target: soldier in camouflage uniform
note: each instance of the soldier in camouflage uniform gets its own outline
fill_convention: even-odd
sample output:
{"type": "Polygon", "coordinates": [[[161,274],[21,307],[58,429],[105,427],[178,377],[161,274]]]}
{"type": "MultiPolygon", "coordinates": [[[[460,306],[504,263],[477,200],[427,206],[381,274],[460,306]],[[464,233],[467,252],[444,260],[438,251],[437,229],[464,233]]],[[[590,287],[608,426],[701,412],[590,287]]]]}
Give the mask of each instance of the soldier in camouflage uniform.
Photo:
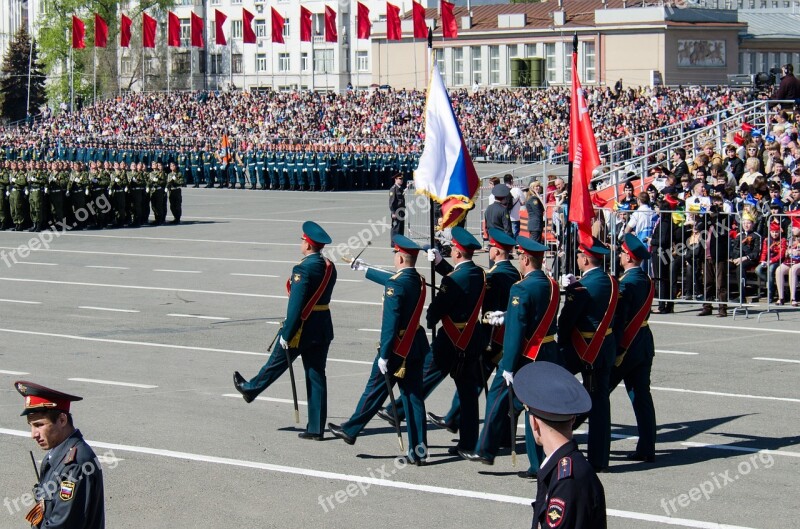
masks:
{"type": "Polygon", "coordinates": [[[0,169],[0,231],[5,230],[11,227],[11,214],[9,204],[9,180],[11,163],[9,160],[5,160],[0,169]]]}
{"type": "Polygon", "coordinates": [[[124,226],[126,218],[126,188],[128,184],[128,179],[126,174],[120,163],[114,162],[113,167],[113,171],[110,176],[110,183],[108,190],[111,206],[111,220],[115,228],[120,228],[124,226]]]}
{"type": "Polygon", "coordinates": [[[28,204],[27,176],[21,162],[13,161],[11,165],[11,169],[9,177],[10,187],[9,195],[11,215],[15,226],[15,231],[22,231],[26,223],[28,204]]]}
{"type": "Polygon", "coordinates": [[[162,164],[153,162],[153,169],[150,173],[148,180],[148,192],[150,200],[150,204],[154,214],[154,220],[153,225],[157,226],[164,224],[166,217],[166,194],[165,190],[167,178],[164,172],[162,164]]]}
{"type": "Polygon", "coordinates": [[[168,176],[166,184],[169,202],[169,207],[173,217],[172,224],[179,224],[182,212],[182,192],[181,188],[184,184],[184,178],[179,168],[175,163],[170,163],[170,172],[168,176]]]}

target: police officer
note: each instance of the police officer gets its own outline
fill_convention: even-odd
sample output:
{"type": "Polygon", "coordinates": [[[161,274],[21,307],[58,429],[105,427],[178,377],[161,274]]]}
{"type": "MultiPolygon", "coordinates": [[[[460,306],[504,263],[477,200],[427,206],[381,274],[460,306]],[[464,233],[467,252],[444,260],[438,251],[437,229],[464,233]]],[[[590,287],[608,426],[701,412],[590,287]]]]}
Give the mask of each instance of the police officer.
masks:
{"type": "Polygon", "coordinates": [[[405,218],[406,213],[405,208],[405,199],[403,187],[403,178],[402,174],[398,173],[394,175],[394,184],[390,191],[390,199],[389,204],[391,216],[391,232],[392,238],[396,235],[403,235],[404,232],[405,218]]]}
{"type": "Polygon", "coordinates": [[[25,518],[33,527],[101,529],[105,527],[104,492],[102,471],[100,463],[92,449],[84,440],[80,431],[75,428],[70,410],[71,402],[79,401],[83,398],[56,391],[27,381],[17,381],[14,386],[25,399],[25,406],[21,415],[26,417],[31,429],[32,437],[42,449],[48,451],[38,472],[40,477],[34,488],[34,495],[37,502],[25,518]]]}
{"type": "Polygon", "coordinates": [[[402,235],[395,235],[393,239],[395,246],[394,264],[397,271],[395,274],[369,267],[360,260],[355,260],[351,265],[355,270],[367,270],[366,278],[384,286],[383,315],[378,353],[373,364],[372,372],[354,414],[342,425],[328,424],[331,433],[349,444],[354,444],[359,433],[380,408],[389,395],[384,374],[388,374],[392,384],[398,382],[404,410],[411,410],[407,417],[408,445],[408,459],[421,466],[427,458],[427,447],[424,396],[422,386],[424,357],[429,349],[426,333],[420,322],[426,295],[425,279],[417,272],[415,266],[420,248],[417,244],[402,235]]]}
{"type": "Polygon", "coordinates": [[[542,197],[542,185],[540,181],[536,180],[531,183],[529,187],[529,195],[525,205],[528,217],[527,228],[531,239],[540,243],[544,243],[542,234],[545,226],[545,212],[544,203],[542,197]]]}
{"type": "Polygon", "coordinates": [[[607,528],[605,495],[602,484],[572,438],[572,430],[576,414],[586,413],[591,408],[591,399],[586,391],[570,373],[558,365],[549,362],[537,361],[523,367],[515,377],[515,393],[526,409],[526,419],[532,430],[535,442],[542,447],[547,459],[538,471],[536,500],[533,504],[533,528],[580,529],[584,528],[603,529],[607,528]]]}
{"type": "Polygon", "coordinates": [[[582,274],[582,278],[566,287],[565,302],[558,320],[558,343],[564,364],[572,373],[581,372],[584,384],[592,400],[588,441],[588,460],[596,470],[603,471],[608,467],[610,444],[610,413],[609,390],[610,375],[616,356],[616,344],[613,332],[613,318],[618,298],[618,284],[616,279],[602,270],[603,259],[611,253],[600,241],[592,237],[590,247],[588,240],[578,244],[577,265],[582,274]]]}
{"type": "Polygon", "coordinates": [[[279,340],[269,359],[256,376],[249,381],[245,380],[237,370],[234,374],[234,386],[248,403],[266,389],[288,369],[287,355],[294,361],[298,355],[302,357],[306,381],[308,408],[308,422],[306,430],[298,435],[301,439],[322,440],[327,413],[327,386],[325,370],[328,351],[333,337],[333,326],[328,306],[337,277],[335,266],[320,253],[324,246],[331,243],[331,237],[315,222],[307,221],[302,226],[303,235],[301,245],[302,260],[293,269],[287,284],[289,299],[286,318],[279,332],[279,340]]]}
{"type": "Polygon", "coordinates": [[[640,267],[641,262],[650,257],[647,249],[638,238],[631,234],[626,234],[621,249],[619,259],[624,272],[619,284],[619,297],[614,322],[614,334],[617,346],[617,355],[609,386],[612,392],[622,380],[633,406],[639,434],[636,451],[627,456],[630,460],[651,462],[655,461],[656,419],[653,401],[650,389],[651,369],[655,352],[653,336],[647,322],[655,292],[654,282],[650,278],[640,267]]]}

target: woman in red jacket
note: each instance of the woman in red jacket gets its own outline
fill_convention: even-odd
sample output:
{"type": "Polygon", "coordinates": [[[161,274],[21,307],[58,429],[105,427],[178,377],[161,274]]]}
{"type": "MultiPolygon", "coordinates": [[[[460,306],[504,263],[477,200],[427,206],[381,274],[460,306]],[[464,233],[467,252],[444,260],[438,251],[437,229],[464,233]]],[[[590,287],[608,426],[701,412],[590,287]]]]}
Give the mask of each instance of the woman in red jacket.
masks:
{"type": "MultiPolygon", "coordinates": [[[[760,258],[760,262],[755,271],[760,280],[768,283],[768,295],[771,300],[776,297],[775,276],[775,272],[783,261],[787,248],[787,241],[783,236],[780,223],[774,220],[770,223],[769,232],[769,236],[763,240],[760,258]]],[[[779,293],[778,298],[783,297],[779,293]]]]}

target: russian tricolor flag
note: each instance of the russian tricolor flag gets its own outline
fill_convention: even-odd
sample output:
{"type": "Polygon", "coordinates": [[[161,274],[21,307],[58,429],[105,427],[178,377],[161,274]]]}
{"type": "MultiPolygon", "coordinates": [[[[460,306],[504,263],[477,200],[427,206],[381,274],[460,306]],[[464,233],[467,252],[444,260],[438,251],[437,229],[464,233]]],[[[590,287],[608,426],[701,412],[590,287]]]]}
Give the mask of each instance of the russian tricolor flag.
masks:
{"type": "Polygon", "coordinates": [[[438,68],[434,65],[432,69],[431,79],[428,91],[425,115],[425,145],[418,167],[414,173],[414,183],[418,194],[424,194],[439,202],[442,206],[441,229],[458,223],[474,205],[473,200],[479,186],[479,179],[464,141],[448,94],[438,68]]]}

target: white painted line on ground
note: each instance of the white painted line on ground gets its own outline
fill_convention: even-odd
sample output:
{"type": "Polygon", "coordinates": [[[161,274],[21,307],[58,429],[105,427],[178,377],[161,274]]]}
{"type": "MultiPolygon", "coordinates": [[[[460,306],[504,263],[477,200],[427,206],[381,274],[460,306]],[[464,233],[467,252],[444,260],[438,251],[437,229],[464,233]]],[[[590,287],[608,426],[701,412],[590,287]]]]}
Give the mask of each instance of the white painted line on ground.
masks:
{"type": "Polygon", "coordinates": [[[87,265],[84,267],[88,268],[103,269],[111,269],[126,270],[130,269],[128,267],[112,266],[92,265],[87,265]]]}
{"type": "Polygon", "coordinates": [[[766,332],[792,334],[800,334],[800,330],[781,329],[777,329],[761,327],[753,327],[733,326],[723,325],[701,324],[666,321],[658,321],[651,318],[647,321],[651,324],[679,326],[702,328],[708,328],[724,330],[731,330],[753,332],[757,333],[762,332],[766,332]]]}
{"type": "Polygon", "coordinates": [[[276,278],[280,277],[278,275],[262,274],[257,274],[237,273],[232,273],[229,275],[234,276],[253,277],[272,278],[276,278]]]}
{"type": "MultiPolygon", "coordinates": [[[[50,333],[34,331],[0,328],[0,332],[33,336],[37,336],[102,343],[111,343],[115,344],[170,349],[223,353],[269,357],[270,353],[236,350],[176,345],[158,343],[87,337],[56,333],[50,333]]],[[[372,365],[373,361],[364,361],[330,358],[329,356],[328,362],[351,363],[365,365],[372,365]]]]}
{"type": "Polygon", "coordinates": [[[708,448],[741,452],[752,453],[760,453],[785,456],[790,457],[800,458],[800,453],[780,450],[762,449],[746,447],[713,444],[694,442],[681,442],[683,446],[708,448]]]}
{"type": "Polygon", "coordinates": [[[287,243],[267,242],[247,241],[217,240],[181,238],[161,237],[129,236],[110,235],[90,234],[69,233],[64,235],[79,237],[102,238],[121,239],[144,240],[179,242],[214,243],[223,244],[261,245],[272,246],[298,246],[298,243],[287,243]]]}
{"type": "Polygon", "coordinates": [[[769,361],[779,362],[790,363],[799,363],[800,365],[800,360],[786,359],[775,358],[763,357],[755,357],[752,359],[756,360],[769,361]]]}
{"type": "MultiPolygon", "coordinates": [[[[262,397],[260,396],[255,398],[255,400],[262,401],[273,402],[287,404],[293,404],[293,400],[289,399],[285,399],[269,397],[262,397]]],[[[238,393],[236,394],[224,394],[221,396],[226,397],[237,398],[241,399],[242,395],[238,393]]],[[[298,400],[299,405],[307,406],[307,401],[298,400]]]]}
{"type": "MultiPolygon", "coordinates": [[[[212,456],[162,449],[86,440],[94,448],[98,448],[144,454],[181,460],[188,460],[213,464],[248,468],[280,473],[347,482],[362,483],[390,488],[417,491],[425,493],[519,505],[529,507],[533,498],[511,496],[485,492],[450,488],[354,475],[344,474],[320,470],[286,466],[267,463],[212,456]]],[[[607,516],[701,529],[752,529],[752,528],[687,519],[612,509],[607,509],[607,516]]],[[[30,432],[0,428],[0,434],[26,438],[30,438],[30,432]]]]}
{"type": "MultiPolygon", "coordinates": [[[[234,296],[260,298],[286,300],[286,295],[275,295],[239,292],[214,291],[193,289],[183,289],[167,287],[155,287],[135,285],[122,285],[82,282],[74,282],[47,280],[16,278],[6,278],[2,277],[0,281],[6,281],[36,283],[64,285],[79,286],[87,286],[105,288],[111,288],[160,291],[194,293],[201,294],[234,296]]],[[[334,304],[350,304],[374,306],[381,306],[383,303],[375,302],[358,301],[346,300],[330,300],[334,304]]]]}
{"type": "Polygon", "coordinates": [[[139,310],[126,309],[108,308],[104,307],[88,306],[78,306],[79,309],[93,310],[102,311],[118,312],[127,313],[139,313],[139,310]]]}
{"type": "Polygon", "coordinates": [[[178,273],[183,273],[198,274],[202,273],[202,271],[190,270],[184,270],[162,269],[153,269],[154,272],[178,273]]]}
{"type": "Polygon", "coordinates": [[[699,353],[695,352],[687,352],[668,350],[662,350],[656,349],[655,352],[661,354],[685,355],[693,356],[694,355],[699,355],[699,353]]]}
{"type": "Polygon", "coordinates": [[[30,373],[26,372],[16,371],[4,370],[0,370],[0,374],[11,375],[18,376],[27,375],[30,373]]]}
{"type": "MultiPolygon", "coordinates": [[[[203,217],[193,216],[187,217],[186,216],[182,217],[188,219],[211,220],[234,220],[241,221],[264,222],[280,222],[300,224],[306,221],[299,220],[285,219],[251,218],[233,217],[203,217]]],[[[354,222],[332,221],[325,220],[324,225],[348,225],[364,227],[366,223],[364,222],[354,222]]],[[[374,225],[377,227],[391,228],[388,224],[375,223],[374,225]]]]}
{"type": "Polygon", "coordinates": [[[25,304],[40,304],[43,302],[35,301],[18,300],[4,299],[0,299],[0,302],[12,303],[25,304]]]}
{"type": "Polygon", "coordinates": [[[72,381],[107,385],[122,386],[127,387],[131,387],[143,389],[154,389],[159,387],[155,385],[140,384],[136,383],[131,383],[115,381],[101,380],[97,379],[77,378],[69,378],[68,380],[72,381]]]}
{"type": "Polygon", "coordinates": [[[58,266],[58,264],[56,263],[37,262],[25,261],[19,261],[14,264],[25,264],[29,265],[48,266],[58,266]]]}
{"type": "Polygon", "coordinates": [[[193,318],[209,320],[217,320],[226,321],[231,319],[226,317],[205,316],[201,315],[185,314],[175,313],[171,313],[166,315],[172,317],[193,318]]]}
{"type": "MultiPolygon", "coordinates": [[[[254,259],[215,257],[193,256],[161,255],[163,254],[139,254],[116,252],[108,252],[80,250],[48,249],[42,248],[33,251],[42,252],[54,252],[80,254],[125,257],[138,257],[162,259],[177,259],[200,260],[236,262],[261,263],[297,264],[297,261],[254,259]]],[[[6,247],[0,246],[0,249],[14,250],[18,247],[6,247]]]]}
{"type": "Polygon", "coordinates": [[[800,399],[794,398],[788,398],[764,396],[718,392],[693,390],[676,388],[656,387],[654,386],[650,389],[657,391],[677,392],[684,393],[698,394],[716,396],[732,397],[737,398],[744,398],[762,400],[768,400],[800,403],[800,399]]]}

